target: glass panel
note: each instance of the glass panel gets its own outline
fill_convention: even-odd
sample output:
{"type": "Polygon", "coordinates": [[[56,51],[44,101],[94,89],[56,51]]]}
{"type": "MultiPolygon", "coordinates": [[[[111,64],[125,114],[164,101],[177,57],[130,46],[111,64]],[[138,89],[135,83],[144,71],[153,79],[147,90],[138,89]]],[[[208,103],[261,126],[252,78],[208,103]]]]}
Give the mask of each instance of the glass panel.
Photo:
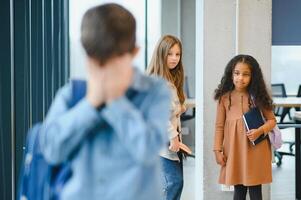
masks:
{"type": "Polygon", "coordinates": [[[300,77],[301,71],[301,46],[272,46],[272,75],[271,79],[273,84],[276,83],[284,83],[286,91],[286,92],[288,96],[293,95],[293,96],[297,95],[298,88],[301,83],[300,77]]]}
{"type": "Polygon", "coordinates": [[[148,2],[147,7],[147,65],[149,64],[152,55],[157,42],[161,36],[161,0],[153,0],[149,1],[146,2],[148,2]]]}

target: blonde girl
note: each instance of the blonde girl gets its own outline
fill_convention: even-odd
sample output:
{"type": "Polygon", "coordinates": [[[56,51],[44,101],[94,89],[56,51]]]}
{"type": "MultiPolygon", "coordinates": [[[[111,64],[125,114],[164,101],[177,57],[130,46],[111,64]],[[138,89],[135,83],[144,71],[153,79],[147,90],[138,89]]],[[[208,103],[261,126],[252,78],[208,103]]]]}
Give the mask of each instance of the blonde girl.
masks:
{"type": "Polygon", "coordinates": [[[184,71],[182,61],[182,45],[179,39],[171,35],[165,35],[159,40],[148,68],[148,74],[161,77],[168,81],[172,95],[171,110],[171,116],[169,122],[168,132],[170,141],[168,146],[160,153],[163,169],[163,175],[162,179],[163,183],[163,189],[164,199],[169,200],[179,200],[181,196],[183,185],[183,167],[182,156],[179,152],[181,140],[182,139],[181,132],[180,116],[185,110],[185,96],[183,91],[184,71]]]}

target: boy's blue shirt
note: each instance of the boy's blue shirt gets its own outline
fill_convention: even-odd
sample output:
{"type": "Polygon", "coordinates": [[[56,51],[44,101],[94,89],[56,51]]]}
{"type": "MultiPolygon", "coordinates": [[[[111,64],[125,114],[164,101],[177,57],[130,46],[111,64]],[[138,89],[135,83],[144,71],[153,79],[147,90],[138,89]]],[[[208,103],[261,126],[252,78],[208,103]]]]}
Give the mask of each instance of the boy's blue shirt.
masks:
{"type": "Polygon", "coordinates": [[[135,68],[133,81],[128,91],[135,91],[135,95],[131,100],[124,96],[107,105],[99,111],[90,105],[85,97],[72,108],[68,110],[68,103],[71,99],[71,86],[69,83],[60,89],[54,100],[43,124],[40,139],[42,151],[47,161],[53,164],[58,164],[64,162],[69,158],[71,153],[80,145],[79,149],[71,162],[73,175],[64,188],[62,194],[62,199],[87,199],[91,200],[96,199],[106,199],[111,200],[118,199],[131,200],[135,199],[144,200],[149,200],[160,199],[162,190],[160,180],[161,167],[158,154],[162,147],[168,143],[167,127],[168,123],[170,106],[170,92],[166,84],[163,80],[143,75],[135,68]]]}

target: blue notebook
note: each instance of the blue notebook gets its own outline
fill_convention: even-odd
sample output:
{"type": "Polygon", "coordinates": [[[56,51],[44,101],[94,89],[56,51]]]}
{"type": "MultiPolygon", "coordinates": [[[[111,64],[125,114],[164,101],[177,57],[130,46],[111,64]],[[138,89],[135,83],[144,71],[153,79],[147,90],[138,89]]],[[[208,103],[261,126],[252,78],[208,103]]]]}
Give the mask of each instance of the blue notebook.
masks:
{"type": "MultiPolygon", "coordinates": [[[[263,119],[263,117],[260,111],[257,107],[253,107],[247,112],[243,115],[243,119],[247,130],[248,131],[252,129],[256,129],[263,125],[265,123],[263,119]]],[[[255,141],[251,141],[252,144],[255,145],[259,143],[267,138],[268,138],[268,134],[263,134],[259,136],[255,141]]]]}

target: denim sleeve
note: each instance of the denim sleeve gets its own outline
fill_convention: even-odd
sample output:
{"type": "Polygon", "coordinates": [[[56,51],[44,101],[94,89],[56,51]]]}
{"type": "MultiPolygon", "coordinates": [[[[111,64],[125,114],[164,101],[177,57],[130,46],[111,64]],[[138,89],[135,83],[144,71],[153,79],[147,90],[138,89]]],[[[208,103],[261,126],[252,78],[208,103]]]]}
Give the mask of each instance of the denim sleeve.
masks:
{"type": "Polygon", "coordinates": [[[170,93],[166,85],[162,82],[152,89],[144,100],[143,105],[139,109],[125,97],[120,98],[114,101],[105,108],[102,113],[102,117],[113,127],[114,131],[118,136],[134,160],[139,163],[146,165],[153,163],[154,159],[157,159],[159,152],[164,145],[167,145],[168,139],[167,127],[169,118],[170,98],[170,93]]]}
{"type": "Polygon", "coordinates": [[[80,101],[72,108],[68,109],[68,102],[70,102],[71,96],[71,85],[67,85],[58,91],[58,92],[50,108],[45,120],[44,120],[40,135],[40,142],[41,150],[43,154],[48,162],[54,164],[58,164],[67,160],[69,156],[73,151],[77,147],[88,132],[93,128],[100,118],[97,110],[93,108],[85,98],[80,101]]]}

